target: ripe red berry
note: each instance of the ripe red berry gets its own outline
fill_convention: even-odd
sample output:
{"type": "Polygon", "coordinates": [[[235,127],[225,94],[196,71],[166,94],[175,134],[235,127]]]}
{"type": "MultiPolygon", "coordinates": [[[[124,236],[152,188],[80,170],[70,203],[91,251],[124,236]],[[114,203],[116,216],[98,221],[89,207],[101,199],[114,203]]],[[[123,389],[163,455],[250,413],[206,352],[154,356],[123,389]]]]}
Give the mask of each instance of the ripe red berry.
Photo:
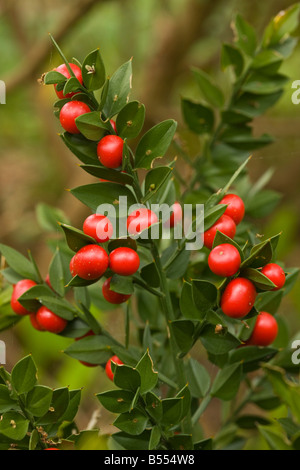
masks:
{"type": "Polygon", "coordinates": [[[61,333],[66,327],[68,322],[54,313],[44,306],[37,311],[36,316],[36,320],[40,327],[44,329],[46,331],[57,334],[61,333]]]}
{"type": "Polygon", "coordinates": [[[115,355],[109,359],[106,365],[105,370],[107,376],[112,382],[114,378],[114,376],[111,366],[111,362],[113,362],[119,365],[123,365],[124,363],[115,355]]]}
{"type": "Polygon", "coordinates": [[[272,290],[275,291],[280,289],[284,286],[286,279],[286,277],[284,272],[282,268],[278,265],[274,263],[270,263],[263,267],[261,271],[265,276],[273,282],[276,286],[277,287],[272,290]]]}
{"type": "Polygon", "coordinates": [[[121,304],[127,301],[131,296],[132,295],[128,295],[117,293],[110,289],[110,287],[111,277],[104,282],[104,283],[102,287],[102,292],[104,297],[107,302],[114,304],[121,304]]]}
{"type": "Polygon", "coordinates": [[[237,225],[243,220],[245,212],[245,206],[243,200],[238,196],[234,194],[228,194],[221,200],[220,204],[227,204],[228,206],[225,212],[226,215],[232,218],[236,225],[237,225]]]}
{"type": "Polygon", "coordinates": [[[211,271],[215,274],[219,276],[226,277],[230,277],[236,274],[240,268],[241,262],[241,257],[239,252],[237,248],[230,244],[222,244],[215,247],[210,253],[208,259],[208,264],[211,271]]]}
{"type": "Polygon", "coordinates": [[[112,168],[114,169],[119,167],[122,165],[123,155],[123,150],[124,142],[122,138],[116,135],[108,135],[103,137],[98,144],[97,148],[97,152],[98,158],[102,165],[108,168],[112,168]]]}
{"type": "Polygon", "coordinates": [[[245,317],[249,313],[253,307],[255,302],[257,293],[254,284],[249,280],[245,278],[236,278],[227,285],[221,298],[221,308],[224,314],[232,318],[236,318],[237,319],[245,317]]]}
{"type": "Polygon", "coordinates": [[[69,264],[70,270],[72,277],[75,277],[76,275],[76,273],[74,267],[74,263],[75,255],[74,255],[70,262],[70,266],[69,264]]]}
{"type": "Polygon", "coordinates": [[[100,278],[104,274],[107,269],[109,265],[109,258],[105,250],[100,246],[90,244],[92,245],[87,245],[80,249],[76,254],[72,263],[72,274],[78,275],[81,278],[87,280],[94,280],[100,278]]]}
{"type": "Polygon", "coordinates": [[[230,238],[233,239],[235,235],[236,231],[236,226],[232,218],[224,214],[223,214],[217,222],[209,229],[205,232],[204,233],[204,244],[207,248],[212,249],[214,240],[216,235],[217,231],[219,231],[230,238]]]}
{"type": "Polygon", "coordinates": [[[146,208],[141,208],[134,211],[128,216],[127,221],[127,230],[130,235],[137,235],[152,225],[158,222],[158,218],[154,212],[146,208]]]}
{"type": "Polygon", "coordinates": [[[257,317],[253,332],[250,338],[246,343],[248,345],[264,346],[264,347],[268,346],[274,342],[277,336],[278,332],[278,325],[276,319],[270,314],[266,312],[261,312],[257,317]]]}
{"type": "Polygon", "coordinates": [[[134,274],[139,269],[140,261],[139,255],[133,249],[125,247],[119,247],[113,251],[109,256],[110,268],[114,273],[124,276],[130,276],[134,274]]]}
{"type": "MultiPolygon", "coordinates": [[[[81,84],[83,84],[82,73],[81,68],[75,64],[69,63],[70,66],[73,72],[80,83],[81,84]]],[[[71,76],[67,67],[64,63],[55,69],[55,70],[63,75],[64,75],[68,80],[71,76]]],[[[57,89],[57,85],[55,85],[55,90],[57,95],[59,99],[70,98],[76,94],[78,94],[73,92],[65,95],[63,94],[63,90],[59,91],[57,89]]]]}
{"type": "Polygon", "coordinates": [[[83,230],[85,234],[95,239],[97,242],[102,243],[106,242],[112,237],[113,233],[113,226],[109,219],[106,216],[98,214],[91,214],[85,221],[83,225],[83,230]]]}
{"type": "Polygon", "coordinates": [[[45,331],[44,328],[41,327],[38,322],[36,318],[36,313],[31,313],[29,317],[30,319],[31,325],[32,323],[33,328],[40,332],[45,331]]]}
{"type": "Polygon", "coordinates": [[[11,299],[11,307],[14,312],[19,315],[23,316],[32,313],[29,311],[20,304],[18,300],[23,294],[33,287],[37,285],[34,281],[27,279],[19,281],[13,288],[13,293],[11,299]]]}
{"type": "Polygon", "coordinates": [[[182,208],[179,202],[175,202],[172,207],[173,211],[170,217],[169,221],[166,222],[165,226],[172,228],[182,221],[182,217],[183,213],[182,212],[182,208]]]}
{"type": "Polygon", "coordinates": [[[60,112],[60,122],[63,128],[68,132],[72,134],[79,134],[80,132],[75,122],[76,118],[82,115],[89,113],[91,111],[88,105],[82,102],[78,101],[70,101],[63,106],[60,112]]]}

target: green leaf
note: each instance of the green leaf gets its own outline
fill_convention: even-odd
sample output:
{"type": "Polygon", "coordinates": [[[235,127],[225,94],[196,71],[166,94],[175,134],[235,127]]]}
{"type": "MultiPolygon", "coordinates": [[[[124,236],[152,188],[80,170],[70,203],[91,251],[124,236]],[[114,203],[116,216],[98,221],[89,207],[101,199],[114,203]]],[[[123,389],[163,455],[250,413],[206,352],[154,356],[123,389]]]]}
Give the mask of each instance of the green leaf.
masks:
{"type": "Polygon", "coordinates": [[[46,204],[41,203],[37,205],[36,211],[36,215],[40,226],[43,230],[50,232],[57,232],[59,228],[58,226],[58,222],[65,223],[69,223],[66,217],[62,211],[46,204]]]}
{"type": "Polygon", "coordinates": [[[78,360],[93,364],[102,364],[106,363],[111,356],[111,348],[115,343],[111,340],[106,337],[99,335],[95,335],[93,336],[89,336],[75,342],[68,346],[64,352],[68,355],[78,360]]]}
{"type": "Polygon", "coordinates": [[[118,274],[114,274],[112,277],[110,284],[110,289],[115,292],[122,294],[128,295],[132,295],[134,293],[134,289],[133,282],[131,277],[116,275],[118,274]]]}
{"type": "Polygon", "coordinates": [[[238,47],[244,51],[247,55],[252,56],[254,55],[257,45],[256,33],[254,28],[248,23],[245,20],[242,16],[238,14],[235,21],[233,25],[234,32],[236,37],[235,36],[235,41],[238,47]]]}
{"type": "Polygon", "coordinates": [[[53,390],[49,388],[44,386],[36,385],[33,389],[28,392],[26,399],[26,408],[33,416],[38,417],[44,416],[48,412],[52,399],[53,390]]]}
{"type": "Polygon", "coordinates": [[[281,64],[283,60],[282,56],[276,51],[268,50],[263,50],[257,55],[255,57],[252,63],[252,68],[256,70],[260,69],[263,73],[265,68],[270,66],[271,65],[279,67],[281,64]]]}
{"type": "Polygon", "coordinates": [[[69,393],[69,403],[67,408],[65,412],[61,418],[59,419],[62,421],[72,422],[76,416],[78,412],[79,407],[81,398],[81,389],[77,389],[79,390],[71,390],[69,393]]]}
{"type": "Polygon", "coordinates": [[[140,133],[143,127],[145,118],[145,106],[141,103],[137,101],[132,101],[125,106],[120,112],[117,117],[116,123],[118,134],[121,138],[126,139],[133,139],[137,137],[140,133]]]}
{"type": "Polygon", "coordinates": [[[36,312],[41,306],[41,304],[45,306],[54,313],[62,318],[69,321],[73,320],[74,316],[77,312],[76,308],[71,305],[66,299],[56,297],[53,291],[47,286],[35,286],[26,292],[19,298],[19,302],[26,308],[30,311],[36,312]]]}
{"type": "Polygon", "coordinates": [[[280,74],[274,74],[273,76],[263,75],[262,73],[254,71],[249,77],[242,86],[243,91],[259,95],[272,94],[278,92],[285,86],[289,79],[285,76],[280,74]]]}
{"type": "Polygon", "coordinates": [[[241,265],[241,269],[248,267],[257,268],[262,267],[269,263],[272,259],[273,255],[272,245],[270,239],[259,244],[254,246],[251,251],[250,256],[246,259],[245,259],[241,265]]]}
{"type": "Polygon", "coordinates": [[[16,401],[11,397],[11,393],[6,385],[0,384],[0,414],[1,414],[14,409],[18,406],[16,401]]]}
{"type": "MultiPolygon", "coordinates": [[[[72,77],[67,80],[63,89],[63,93],[65,96],[69,94],[77,91],[80,89],[81,85],[79,81],[76,77],[72,77]]],[[[77,98],[78,100],[78,97],[77,98]]]]}
{"type": "Polygon", "coordinates": [[[258,428],[260,433],[264,438],[271,449],[272,450],[292,450],[292,448],[286,441],[284,435],[280,435],[280,434],[271,430],[270,430],[268,426],[263,426],[259,425],[258,428]]]}
{"type": "Polygon", "coordinates": [[[63,230],[64,231],[67,243],[70,249],[75,252],[79,251],[82,248],[87,245],[96,244],[96,240],[91,237],[87,235],[82,231],[78,229],[68,225],[64,224],[60,224],[60,225],[63,230]]]}
{"type": "Polygon", "coordinates": [[[268,419],[261,417],[263,416],[253,415],[244,415],[236,419],[235,423],[242,429],[254,429],[259,425],[270,425],[271,423],[268,419]]]}
{"type": "Polygon", "coordinates": [[[112,435],[112,439],[120,446],[124,449],[129,450],[148,450],[151,432],[147,430],[148,431],[145,431],[141,434],[137,436],[131,437],[128,433],[122,432],[115,433],[112,435]]]}
{"type": "Polygon", "coordinates": [[[194,446],[194,450],[212,450],[213,448],[213,440],[211,439],[206,439],[195,443],[194,446]]]}
{"type": "Polygon", "coordinates": [[[211,391],[211,395],[226,401],[232,400],[237,393],[239,388],[242,376],[242,364],[233,364],[225,367],[219,371],[213,383],[211,391]]]}
{"type": "Polygon", "coordinates": [[[151,431],[151,433],[149,443],[149,450],[155,450],[160,442],[161,436],[161,432],[159,427],[158,426],[154,426],[151,431]]]}
{"type": "Polygon", "coordinates": [[[162,421],[161,419],[162,424],[166,425],[173,426],[177,424],[181,421],[183,412],[183,402],[182,398],[168,398],[163,400],[162,399],[163,414],[162,421]]]}
{"type": "Polygon", "coordinates": [[[176,398],[181,398],[183,403],[182,404],[182,416],[187,416],[190,410],[191,402],[191,395],[189,387],[189,384],[188,384],[185,386],[177,393],[176,398]]]}
{"type": "Polygon", "coordinates": [[[123,184],[127,184],[131,185],[133,180],[132,176],[121,171],[111,169],[99,166],[100,165],[80,165],[81,168],[91,175],[108,181],[111,182],[123,184]]]}
{"type": "Polygon", "coordinates": [[[148,423],[148,418],[138,410],[135,409],[130,412],[121,414],[114,422],[113,425],[117,427],[122,431],[134,436],[142,434],[145,430],[148,423]]]}
{"type": "Polygon", "coordinates": [[[66,132],[60,136],[65,144],[78,159],[85,164],[100,164],[97,155],[97,143],[88,140],[80,134],[70,134],[66,132]]]}
{"type": "Polygon", "coordinates": [[[126,365],[118,365],[114,374],[114,382],[116,386],[122,389],[131,391],[135,392],[141,385],[141,377],[139,372],[134,368],[130,367],[126,365]]]}
{"type": "Polygon", "coordinates": [[[283,90],[276,91],[278,92],[265,95],[261,95],[250,93],[243,93],[235,102],[231,109],[236,112],[240,113],[245,116],[251,120],[256,117],[261,115],[270,108],[274,106],[279,100],[283,94],[283,90]]]}
{"type": "Polygon", "coordinates": [[[188,320],[175,320],[170,323],[171,329],[178,347],[182,354],[188,353],[192,347],[194,343],[194,339],[193,337],[195,329],[193,322],[188,320]]]}
{"type": "Polygon", "coordinates": [[[135,165],[137,168],[141,168],[150,169],[155,159],[164,157],[171,143],[175,133],[177,125],[175,121],[171,120],[167,120],[158,124],[152,128],[143,136],[138,145],[136,151],[136,157],[135,165]]]}
{"type": "Polygon", "coordinates": [[[276,285],[268,278],[258,270],[256,269],[251,268],[247,268],[242,271],[242,276],[250,280],[254,284],[257,289],[266,290],[272,290],[276,288],[276,285]]]}
{"type": "Polygon", "coordinates": [[[271,314],[276,314],[279,308],[282,301],[283,295],[283,291],[279,290],[281,291],[269,292],[264,292],[258,295],[255,303],[255,307],[256,307],[258,311],[266,311],[270,313],[271,314]]]}
{"type": "Polygon", "coordinates": [[[103,108],[103,113],[107,119],[112,117],[120,112],[128,102],[132,86],[132,60],[130,60],[121,66],[112,76],[109,81],[107,94],[104,107],[103,108]]]}
{"type": "Polygon", "coordinates": [[[154,393],[150,392],[148,392],[145,398],[146,404],[146,408],[145,408],[147,412],[154,420],[158,422],[161,420],[163,413],[163,409],[162,402],[154,393]]]}
{"type": "Polygon", "coordinates": [[[100,119],[100,111],[95,111],[93,112],[89,112],[81,115],[75,119],[76,125],[80,132],[89,140],[98,142],[103,137],[105,133],[108,129],[108,125],[100,119]]]}
{"type": "Polygon", "coordinates": [[[222,204],[217,204],[216,206],[208,208],[205,212],[204,219],[204,229],[205,231],[212,227],[219,219],[224,213],[226,211],[227,207],[226,205],[222,204]]]}
{"type": "Polygon", "coordinates": [[[271,190],[265,190],[261,191],[249,200],[247,200],[245,205],[246,207],[247,214],[255,218],[260,218],[265,217],[272,213],[282,198],[282,195],[275,191],[271,190]]]}
{"type": "Polygon", "coordinates": [[[44,78],[43,80],[45,85],[56,84],[60,83],[64,83],[66,81],[66,77],[60,73],[54,70],[45,74],[44,78]]]}
{"type": "Polygon", "coordinates": [[[210,354],[219,355],[225,354],[234,349],[240,345],[240,341],[234,336],[225,329],[220,333],[216,333],[214,325],[208,325],[201,331],[200,338],[202,343],[205,348],[210,354]]]}
{"type": "Polygon", "coordinates": [[[62,296],[64,296],[65,292],[65,286],[67,282],[65,277],[64,266],[62,257],[61,253],[59,249],[57,249],[54,255],[50,264],[49,271],[50,284],[55,291],[56,292],[62,296]]]}
{"type": "Polygon", "coordinates": [[[192,285],[189,283],[184,281],[181,293],[180,300],[180,309],[183,316],[184,317],[188,319],[195,320],[201,320],[202,316],[197,309],[193,300],[192,293],[192,285]]]}
{"type": "Polygon", "coordinates": [[[229,353],[228,362],[231,364],[238,362],[243,364],[243,371],[247,373],[254,371],[260,368],[262,362],[267,362],[271,360],[278,352],[278,350],[271,348],[259,348],[255,346],[244,346],[241,348],[239,348],[229,353]]]}
{"type": "Polygon", "coordinates": [[[143,203],[152,200],[152,203],[159,203],[160,195],[159,191],[166,183],[172,175],[172,168],[163,166],[161,166],[148,171],[145,180],[145,195],[143,199],[143,203]]]}
{"type": "Polygon", "coordinates": [[[203,398],[208,392],[210,385],[210,376],[209,374],[202,364],[201,364],[196,360],[190,357],[186,366],[186,374],[189,387],[192,396],[198,398],[203,398]]]}
{"type": "Polygon", "coordinates": [[[36,450],[36,448],[39,443],[39,441],[40,437],[38,432],[37,429],[34,429],[31,433],[29,444],[29,450],[36,450]]]}
{"type": "Polygon", "coordinates": [[[118,184],[114,184],[102,182],[100,183],[92,184],[75,188],[71,192],[75,197],[90,208],[92,212],[97,213],[97,209],[101,204],[110,205],[115,209],[117,214],[119,213],[119,196],[127,196],[127,203],[129,207],[132,205],[136,204],[136,200],[132,192],[128,188],[118,184]]]}
{"type": "Polygon", "coordinates": [[[39,418],[37,424],[44,426],[45,425],[53,424],[57,424],[61,421],[64,414],[67,410],[69,405],[70,399],[70,393],[68,388],[64,387],[65,388],[60,388],[53,391],[52,399],[49,410],[46,414],[39,418]]]}
{"type": "Polygon", "coordinates": [[[298,27],[299,21],[300,4],[296,3],[287,9],[279,12],[271,21],[267,27],[265,31],[264,36],[263,43],[265,47],[279,43],[283,38],[291,33],[298,27]]]}
{"type": "Polygon", "coordinates": [[[39,281],[37,277],[35,269],[33,265],[29,260],[12,248],[6,245],[0,244],[0,251],[3,256],[6,260],[7,264],[17,273],[23,277],[28,278],[37,282],[39,281]]]}
{"type": "Polygon", "coordinates": [[[99,49],[97,49],[90,53],[84,60],[82,67],[82,75],[84,84],[89,91],[94,91],[100,89],[104,85],[106,77],[104,64],[100,53],[99,49]]]}
{"type": "Polygon", "coordinates": [[[213,82],[212,78],[200,69],[192,68],[194,77],[206,101],[210,104],[215,107],[221,108],[224,104],[224,97],[222,92],[213,82]]]}
{"type": "Polygon", "coordinates": [[[17,363],[13,368],[11,373],[11,377],[12,385],[17,394],[27,393],[32,390],[35,385],[37,381],[37,369],[31,355],[24,358],[17,363]]]}
{"type": "Polygon", "coordinates": [[[218,295],[218,291],[215,285],[207,281],[197,280],[192,280],[192,295],[194,303],[203,318],[209,311],[212,308],[216,305],[218,295]]]}
{"type": "Polygon", "coordinates": [[[23,417],[20,413],[14,412],[7,412],[2,415],[0,422],[0,434],[6,437],[15,441],[21,441],[25,437],[28,430],[29,421],[23,417]]]}
{"type": "Polygon", "coordinates": [[[131,411],[131,406],[134,396],[132,392],[125,390],[113,390],[111,391],[104,392],[96,395],[99,401],[102,405],[105,408],[109,411],[113,413],[123,413],[131,411]]]}
{"type": "Polygon", "coordinates": [[[221,64],[223,69],[225,69],[230,66],[234,67],[235,74],[238,78],[240,76],[244,68],[244,60],[243,56],[238,48],[229,44],[224,43],[222,47],[221,58],[221,64]]]}
{"type": "Polygon", "coordinates": [[[141,379],[140,394],[142,395],[147,392],[155,388],[158,380],[158,372],[154,371],[154,367],[153,363],[148,350],[143,356],[139,362],[136,367],[140,375],[141,379]]]}
{"type": "Polygon", "coordinates": [[[182,112],[184,120],[187,125],[189,129],[197,134],[209,134],[213,131],[215,118],[214,117],[214,113],[212,109],[200,104],[187,99],[182,99],[182,112]]]}
{"type": "Polygon", "coordinates": [[[146,283],[155,288],[159,287],[160,285],[160,279],[158,271],[155,263],[154,262],[144,266],[141,270],[141,276],[146,283]]]}

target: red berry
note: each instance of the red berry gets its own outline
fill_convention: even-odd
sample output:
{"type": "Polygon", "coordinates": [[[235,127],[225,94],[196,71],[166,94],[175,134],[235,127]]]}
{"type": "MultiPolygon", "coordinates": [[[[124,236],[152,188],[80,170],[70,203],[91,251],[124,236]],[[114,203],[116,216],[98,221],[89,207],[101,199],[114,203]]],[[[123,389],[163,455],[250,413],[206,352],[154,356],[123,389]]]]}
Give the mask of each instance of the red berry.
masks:
{"type": "Polygon", "coordinates": [[[219,231],[230,238],[233,239],[235,235],[236,231],[236,226],[232,218],[224,214],[223,214],[217,222],[209,229],[204,233],[204,244],[207,248],[212,249],[214,240],[216,235],[217,231],[219,231]]]}
{"type": "Polygon", "coordinates": [[[43,450],[45,450],[50,451],[48,450],[53,451],[59,450],[61,449],[53,448],[47,448],[43,450]]]}
{"type": "Polygon", "coordinates": [[[81,278],[87,280],[94,280],[100,278],[104,274],[107,269],[109,265],[109,258],[105,250],[101,247],[97,245],[87,245],[82,248],[78,251],[74,257],[74,260],[72,264],[73,272],[81,278]]]}
{"type": "Polygon", "coordinates": [[[37,285],[34,281],[27,279],[19,281],[13,288],[13,293],[11,299],[11,307],[14,312],[19,315],[23,316],[32,313],[29,311],[20,304],[18,300],[23,294],[33,287],[37,285]]]}
{"type": "Polygon", "coordinates": [[[115,133],[117,134],[117,129],[115,121],[111,119],[110,122],[111,125],[115,133]]]}
{"type": "Polygon", "coordinates": [[[129,235],[137,235],[152,225],[158,222],[158,218],[154,212],[146,208],[141,208],[136,210],[129,215],[127,219],[127,227],[129,235]]]}
{"type": "Polygon", "coordinates": [[[107,377],[112,381],[113,381],[114,375],[111,368],[111,362],[113,362],[119,365],[123,365],[124,363],[115,355],[116,356],[111,357],[108,361],[106,365],[105,370],[107,377]]]}
{"type": "Polygon", "coordinates": [[[243,278],[238,278],[229,282],[225,289],[221,299],[221,307],[224,314],[232,318],[236,318],[237,319],[245,317],[249,313],[253,307],[255,302],[257,293],[254,284],[250,280],[243,278]]]}
{"type": "Polygon", "coordinates": [[[222,244],[215,247],[210,253],[208,259],[208,264],[211,271],[215,274],[219,276],[226,277],[230,277],[236,274],[240,267],[241,261],[241,257],[239,252],[237,248],[230,244],[222,244]]]}
{"type": "Polygon", "coordinates": [[[102,287],[102,292],[104,297],[107,302],[114,304],[121,304],[127,301],[131,296],[132,295],[128,295],[117,293],[110,289],[110,283],[112,278],[108,278],[104,283],[102,287]]]}
{"type": "Polygon", "coordinates": [[[63,128],[68,132],[72,134],[79,134],[80,132],[75,122],[76,118],[82,115],[89,113],[91,111],[88,105],[82,102],[78,101],[70,101],[63,106],[60,112],[60,122],[63,128]]]}
{"type": "Polygon", "coordinates": [[[57,334],[61,333],[66,327],[68,322],[54,313],[44,306],[38,310],[38,311],[36,315],[36,320],[40,326],[42,328],[46,331],[57,334]]]}
{"type": "Polygon", "coordinates": [[[114,250],[109,256],[110,265],[110,269],[115,273],[124,276],[130,276],[134,274],[139,269],[140,261],[139,255],[133,249],[125,247],[121,247],[114,250]]]}
{"type": "Polygon", "coordinates": [[[270,314],[266,312],[261,312],[257,317],[253,332],[250,338],[246,343],[248,345],[264,346],[268,346],[274,342],[277,336],[278,332],[278,325],[276,319],[270,314]]]}
{"type": "Polygon", "coordinates": [[[273,289],[271,290],[275,291],[280,289],[284,286],[286,279],[286,277],[284,272],[282,268],[278,265],[274,263],[270,263],[263,267],[264,268],[260,271],[277,286],[273,289]]]}
{"type": "MultiPolygon", "coordinates": [[[[80,83],[80,84],[84,84],[83,83],[81,68],[75,64],[69,63],[70,66],[76,77],[80,83]]],[[[55,70],[63,75],[64,75],[68,80],[71,76],[67,67],[64,63],[55,69],[55,70]]],[[[55,90],[57,95],[59,99],[70,98],[76,94],[78,93],[69,93],[66,95],[63,94],[63,90],[59,91],[57,91],[57,85],[55,85],[55,90]]]]}
{"type": "Polygon", "coordinates": [[[237,225],[243,220],[245,212],[245,208],[243,200],[238,196],[234,194],[228,194],[221,200],[220,204],[227,204],[228,206],[225,212],[226,215],[232,218],[236,225],[237,225]]]}
{"type": "Polygon", "coordinates": [[[34,329],[36,329],[38,331],[45,331],[44,328],[41,327],[38,322],[36,318],[36,313],[31,313],[29,317],[30,319],[30,321],[34,329]]]}
{"type": "Polygon", "coordinates": [[[175,202],[172,207],[173,211],[170,217],[169,221],[167,221],[164,225],[167,227],[173,228],[174,227],[179,223],[182,221],[182,217],[183,213],[182,214],[182,209],[181,205],[177,202],[175,202]]]}
{"type": "Polygon", "coordinates": [[[106,242],[112,237],[113,233],[113,226],[109,219],[106,216],[98,214],[91,214],[85,221],[83,225],[83,230],[85,234],[95,239],[97,242],[102,243],[106,242]]]}
{"type": "Polygon", "coordinates": [[[122,165],[123,155],[123,148],[124,142],[122,138],[116,135],[108,135],[103,137],[98,144],[97,149],[97,153],[99,160],[104,167],[116,169],[122,165]]]}
{"type": "Polygon", "coordinates": [[[74,267],[74,263],[75,255],[74,255],[70,262],[70,266],[69,264],[71,275],[72,273],[72,277],[75,277],[76,275],[76,273],[74,267]]]}

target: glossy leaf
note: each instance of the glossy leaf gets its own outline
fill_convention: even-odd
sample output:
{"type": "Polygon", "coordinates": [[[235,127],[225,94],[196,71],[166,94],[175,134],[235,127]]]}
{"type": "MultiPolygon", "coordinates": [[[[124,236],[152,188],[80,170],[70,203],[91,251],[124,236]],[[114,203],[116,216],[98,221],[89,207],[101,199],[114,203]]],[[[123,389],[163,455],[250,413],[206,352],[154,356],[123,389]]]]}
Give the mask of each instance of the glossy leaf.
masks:
{"type": "Polygon", "coordinates": [[[142,130],[144,124],[145,116],[145,106],[141,103],[137,101],[132,101],[125,106],[120,112],[117,117],[116,123],[118,135],[124,139],[133,139],[137,137],[142,130]]]}
{"type": "Polygon", "coordinates": [[[105,102],[103,109],[104,114],[107,119],[112,117],[120,112],[128,102],[132,86],[132,60],[130,60],[124,64],[113,74],[108,83],[108,87],[107,94],[105,102]]]}
{"type": "Polygon", "coordinates": [[[35,385],[37,381],[37,369],[31,355],[29,355],[19,361],[13,368],[11,374],[11,379],[12,385],[17,394],[27,393],[32,390],[35,385]]]}
{"type": "Polygon", "coordinates": [[[82,67],[82,75],[84,84],[88,90],[93,91],[100,89],[104,85],[106,77],[104,64],[100,53],[99,49],[97,49],[90,53],[84,60],[82,67]]]}
{"type": "Polygon", "coordinates": [[[209,134],[212,132],[214,125],[214,113],[212,109],[200,104],[187,99],[182,99],[182,111],[184,120],[187,125],[189,129],[197,134],[209,134]]]}

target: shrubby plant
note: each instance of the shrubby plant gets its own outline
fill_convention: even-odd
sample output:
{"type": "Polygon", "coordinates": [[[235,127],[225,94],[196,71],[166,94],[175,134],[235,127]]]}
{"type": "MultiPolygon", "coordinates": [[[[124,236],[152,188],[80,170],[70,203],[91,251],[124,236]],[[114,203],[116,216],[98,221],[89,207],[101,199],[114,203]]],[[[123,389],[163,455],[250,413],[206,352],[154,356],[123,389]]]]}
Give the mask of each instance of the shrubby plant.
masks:
{"type": "MultiPolygon", "coordinates": [[[[63,61],[62,65],[43,75],[44,84],[54,86],[58,98],[53,107],[64,131],[60,137],[80,163],[81,168],[96,179],[91,184],[72,189],[70,193],[90,209],[91,214],[79,228],[66,223],[64,215],[43,205],[39,205],[39,217],[50,231],[59,222],[62,237],[56,244],[47,279],[43,280],[32,254],[27,258],[8,246],[0,245],[0,251],[7,265],[1,272],[6,284],[1,294],[0,330],[10,327],[29,314],[34,328],[75,339],[64,352],[87,366],[103,367],[114,384],[113,389],[97,394],[100,405],[115,415],[114,425],[119,430],[111,438],[92,433],[95,444],[127,449],[159,449],[190,450],[247,448],[247,437],[256,429],[272,449],[298,449],[300,428],[299,385],[294,374],[299,371],[291,361],[291,349],[285,338],[285,318],[277,314],[283,297],[289,293],[297,277],[298,269],[284,266],[275,256],[281,233],[269,238],[258,236],[255,220],[272,213],[281,196],[264,188],[271,176],[269,171],[253,184],[248,175],[247,166],[251,152],[272,142],[269,135],[253,136],[251,122],[280,100],[288,78],[280,72],[281,65],[292,53],[298,40],[291,35],[297,27],[300,7],[297,3],[271,20],[260,41],[252,27],[239,15],[234,22],[234,44],[223,44],[221,56],[222,69],[231,69],[232,84],[228,96],[203,70],[192,70],[202,96],[201,102],[182,98],[182,116],[190,131],[198,136],[199,154],[191,158],[172,118],[160,123],[143,134],[145,108],[142,103],[130,100],[132,81],[132,60],[125,63],[109,79],[99,50],[92,51],[81,64],[76,58],[69,63],[55,41],[51,38],[63,61]],[[198,421],[213,398],[221,400],[224,405],[222,426],[214,438],[204,437],[198,421]],[[125,340],[121,343],[96,319],[95,310],[122,305],[119,314],[125,317],[125,340]],[[200,340],[208,359],[219,369],[214,378],[191,351],[200,340]],[[188,237],[203,225],[202,249],[186,250],[188,237]],[[192,181],[183,179],[175,154],[179,154],[192,169],[192,181]],[[163,220],[153,209],[153,204],[167,204],[173,208],[169,220],[163,220]],[[185,219],[184,204],[193,204],[194,216],[190,221],[188,233],[180,231],[185,219]],[[113,207],[117,214],[116,222],[97,209],[104,204],[113,207]],[[119,206],[120,197],[126,197],[129,206],[140,204],[133,212],[125,213],[119,206]],[[251,402],[258,410],[250,415],[243,409],[251,402]],[[133,318],[138,319],[137,341],[133,339],[133,318]],[[117,237],[117,228],[126,226],[127,236],[117,237]],[[283,410],[276,421],[269,412],[279,408],[283,410]],[[163,235],[167,224],[171,230],[168,241],[163,235]],[[196,204],[203,204],[205,210],[196,214],[196,204]],[[160,235],[158,240],[151,238],[153,228],[160,235]]],[[[36,384],[36,368],[30,355],[17,364],[10,375],[2,368],[0,391],[0,440],[2,448],[41,449],[47,447],[74,448],[88,433],[77,429],[74,421],[81,392],[62,389],[54,391],[36,384]]]]}

